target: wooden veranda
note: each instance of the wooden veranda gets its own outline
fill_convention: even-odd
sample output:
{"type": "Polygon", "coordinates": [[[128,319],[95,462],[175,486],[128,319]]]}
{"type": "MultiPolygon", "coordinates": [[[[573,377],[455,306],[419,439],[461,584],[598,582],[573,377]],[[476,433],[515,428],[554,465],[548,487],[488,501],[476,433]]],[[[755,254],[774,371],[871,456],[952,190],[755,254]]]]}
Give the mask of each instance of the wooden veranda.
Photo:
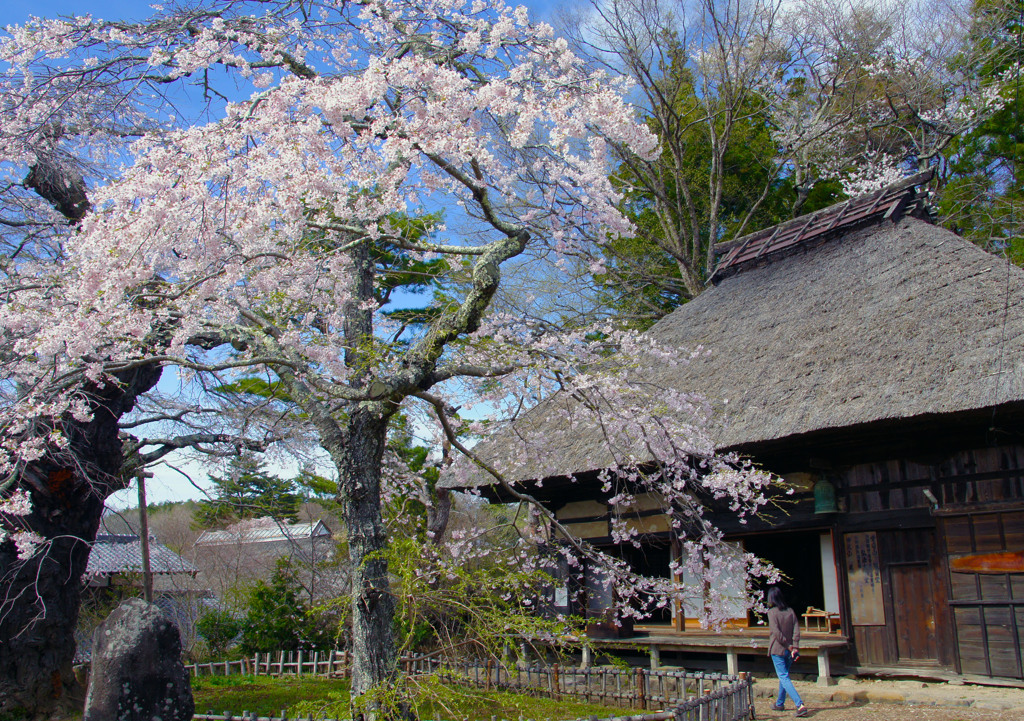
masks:
{"type": "MultiPolygon", "coordinates": [[[[739,673],[739,655],[766,656],[769,643],[768,629],[763,627],[745,628],[732,628],[719,631],[688,630],[679,632],[668,625],[635,626],[633,638],[590,639],[589,644],[582,647],[582,663],[585,667],[593,664],[592,649],[624,650],[631,649],[645,649],[650,655],[651,669],[660,668],[662,652],[724,654],[726,658],[727,674],[732,675],[739,673]]],[[[835,683],[831,677],[830,653],[844,651],[850,643],[847,637],[833,633],[818,633],[805,631],[801,633],[800,652],[802,658],[816,658],[819,685],[827,686],[835,683]]]]}

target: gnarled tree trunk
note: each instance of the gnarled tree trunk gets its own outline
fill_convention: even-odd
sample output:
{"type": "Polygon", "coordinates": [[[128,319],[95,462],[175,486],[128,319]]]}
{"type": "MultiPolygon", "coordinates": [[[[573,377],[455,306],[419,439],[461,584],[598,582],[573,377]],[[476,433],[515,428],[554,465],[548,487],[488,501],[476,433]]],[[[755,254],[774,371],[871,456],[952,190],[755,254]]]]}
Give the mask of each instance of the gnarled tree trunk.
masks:
{"type": "Polygon", "coordinates": [[[353,648],[352,697],[356,698],[370,692],[366,711],[374,712],[378,706],[376,694],[390,686],[397,670],[397,663],[393,625],[396,605],[390,589],[387,560],[382,555],[388,545],[382,516],[381,481],[381,464],[386,442],[388,419],[379,409],[378,404],[372,403],[358,409],[346,420],[344,449],[335,458],[339,474],[339,488],[338,499],[342,506],[348,537],[352,584],[352,644],[353,648]]]}
{"type": "Polygon", "coordinates": [[[30,515],[18,519],[19,525],[45,538],[45,544],[28,560],[19,559],[13,542],[0,543],[0,713],[21,708],[40,718],[55,710],[68,708],[75,699],[75,680],[71,669],[76,647],[74,636],[80,606],[82,583],[91,544],[95,539],[106,497],[125,486],[121,473],[122,449],[118,434],[118,421],[133,408],[137,396],[153,388],[161,375],[158,367],[143,367],[91,393],[92,420],[86,424],[67,417],[63,424],[70,446],[59,456],[46,456],[23,471],[17,484],[31,494],[33,508],[30,515]]]}

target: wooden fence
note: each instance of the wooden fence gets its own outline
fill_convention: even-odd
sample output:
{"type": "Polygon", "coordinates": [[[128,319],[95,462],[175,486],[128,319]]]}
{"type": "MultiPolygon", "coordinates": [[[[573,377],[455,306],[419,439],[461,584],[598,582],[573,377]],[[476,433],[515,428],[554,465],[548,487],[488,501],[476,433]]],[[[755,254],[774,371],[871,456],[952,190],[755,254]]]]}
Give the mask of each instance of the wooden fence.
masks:
{"type": "MultiPolygon", "coordinates": [[[[735,715],[725,715],[723,706],[719,705],[701,704],[696,701],[692,701],[672,711],[661,712],[648,714],[601,718],[592,716],[571,721],[740,721],[741,719],[754,718],[752,708],[749,716],[745,714],[735,715]]],[[[194,715],[193,721],[351,721],[351,719],[322,719],[313,715],[306,717],[300,715],[293,718],[286,716],[286,710],[281,710],[281,716],[266,717],[245,711],[238,717],[226,711],[220,714],[211,713],[194,715]]],[[[498,721],[497,717],[492,716],[490,721],[498,721]]],[[[531,721],[520,718],[519,721],[531,721]]]]}
{"type": "MultiPolygon", "coordinates": [[[[634,709],[673,709],[662,713],[623,717],[631,721],[736,721],[753,717],[753,679],[747,675],[729,676],[724,674],[662,669],[561,666],[557,664],[528,666],[506,665],[489,661],[485,664],[449,661],[436,656],[401,658],[401,671],[411,676],[435,675],[447,682],[474,686],[488,690],[497,689],[540,695],[557,699],[568,698],[634,709]]],[[[350,668],[348,651],[282,652],[255,655],[252,659],[191,665],[187,667],[193,675],[229,675],[235,673],[262,675],[320,675],[346,677],[350,668]]],[[[207,714],[195,718],[224,721],[230,714],[207,714]]]]}
{"type": "Polygon", "coordinates": [[[185,667],[192,676],[237,675],[272,675],[276,676],[291,675],[347,675],[350,664],[348,651],[331,650],[308,652],[298,651],[267,653],[256,653],[253,657],[230,661],[222,661],[192,664],[185,667]]]}

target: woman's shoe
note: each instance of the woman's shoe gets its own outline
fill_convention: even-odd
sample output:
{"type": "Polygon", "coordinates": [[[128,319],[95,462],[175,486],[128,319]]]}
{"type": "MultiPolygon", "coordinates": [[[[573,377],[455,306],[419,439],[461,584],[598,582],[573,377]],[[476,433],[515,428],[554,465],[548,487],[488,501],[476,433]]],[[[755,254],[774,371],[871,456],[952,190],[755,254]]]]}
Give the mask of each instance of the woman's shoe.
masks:
{"type": "Polygon", "coordinates": [[[784,704],[774,703],[772,708],[776,711],[780,711],[780,712],[784,710],[784,704]]]}
{"type": "Polygon", "coordinates": [[[795,716],[798,717],[806,717],[809,713],[809,709],[805,705],[801,705],[796,711],[795,716]]]}

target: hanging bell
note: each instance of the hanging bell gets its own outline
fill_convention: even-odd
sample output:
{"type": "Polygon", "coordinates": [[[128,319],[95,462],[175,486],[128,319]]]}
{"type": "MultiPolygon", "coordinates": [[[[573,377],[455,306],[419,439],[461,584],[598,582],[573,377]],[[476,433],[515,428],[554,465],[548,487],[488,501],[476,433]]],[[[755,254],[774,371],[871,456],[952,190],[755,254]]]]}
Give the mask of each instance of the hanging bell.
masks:
{"type": "Polygon", "coordinates": [[[814,499],[814,514],[822,514],[837,513],[838,511],[835,486],[822,475],[813,487],[814,499]]]}

